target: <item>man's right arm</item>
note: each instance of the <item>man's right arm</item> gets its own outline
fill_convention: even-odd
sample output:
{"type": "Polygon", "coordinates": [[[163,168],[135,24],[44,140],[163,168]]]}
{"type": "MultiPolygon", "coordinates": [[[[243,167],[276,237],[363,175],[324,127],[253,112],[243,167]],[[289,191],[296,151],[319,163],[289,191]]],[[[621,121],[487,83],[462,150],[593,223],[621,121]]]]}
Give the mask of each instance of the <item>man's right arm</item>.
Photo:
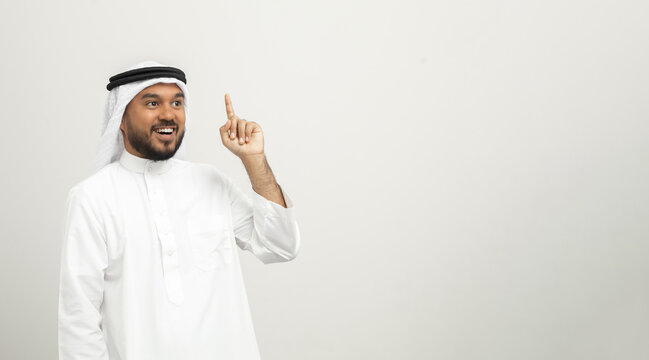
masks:
{"type": "Polygon", "coordinates": [[[108,360],[108,353],[102,327],[101,306],[103,299],[104,273],[108,265],[108,261],[104,231],[96,211],[89,198],[82,189],[75,187],[70,192],[67,200],[65,230],[62,244],[59,297],[58,323],[59,337],[59,360],[108,360]]]}

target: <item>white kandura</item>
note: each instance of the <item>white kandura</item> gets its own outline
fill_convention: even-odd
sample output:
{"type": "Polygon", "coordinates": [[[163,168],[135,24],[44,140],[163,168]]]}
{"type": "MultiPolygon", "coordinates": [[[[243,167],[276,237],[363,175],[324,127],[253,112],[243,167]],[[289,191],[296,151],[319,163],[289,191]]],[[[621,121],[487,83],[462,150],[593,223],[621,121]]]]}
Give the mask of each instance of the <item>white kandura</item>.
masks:
{"type": "Polygon", "coordinates": [[[246,196],[212,166],[187,162],[176,158],[163,161],[150,161],[123,151],[119,160],[103,168],[70,190],[61,258],[59,310],[59,359],[130,360],[176,360],[180,359],[207,360],[223,359],[256,360],[260,359],[236,247],[249,251],[265,263],[289,261],[297,255],[300,239],[291,199],[284,193],[287,209],[255,193],[253,200],[246,196]]]}

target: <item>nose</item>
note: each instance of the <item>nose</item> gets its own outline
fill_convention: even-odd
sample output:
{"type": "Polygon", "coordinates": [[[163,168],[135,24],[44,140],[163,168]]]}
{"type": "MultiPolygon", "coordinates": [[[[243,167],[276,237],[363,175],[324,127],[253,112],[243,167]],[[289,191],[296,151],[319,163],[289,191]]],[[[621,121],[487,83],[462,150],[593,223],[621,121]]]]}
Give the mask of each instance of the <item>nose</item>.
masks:
{"type": "Polygon", "coordinates": [[[167,105],[160,106],[159,109],[159,118],[162,120],[174,120],[175,118],[175,112],[173,108],[170,104],[165,104],[167,105]]]}

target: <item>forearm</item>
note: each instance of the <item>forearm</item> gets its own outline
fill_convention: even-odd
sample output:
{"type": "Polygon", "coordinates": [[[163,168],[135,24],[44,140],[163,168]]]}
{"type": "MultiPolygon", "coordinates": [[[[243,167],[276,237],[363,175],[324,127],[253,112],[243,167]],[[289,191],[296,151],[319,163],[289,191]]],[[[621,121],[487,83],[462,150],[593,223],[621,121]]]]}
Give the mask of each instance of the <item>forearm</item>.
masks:
{"type": "Polygon", "coordinates": [[[276,203],[286,208],[285,200],[264,154],[245,157],[241,159],[249,177],[254,191],[268,200],[276,203]]]}

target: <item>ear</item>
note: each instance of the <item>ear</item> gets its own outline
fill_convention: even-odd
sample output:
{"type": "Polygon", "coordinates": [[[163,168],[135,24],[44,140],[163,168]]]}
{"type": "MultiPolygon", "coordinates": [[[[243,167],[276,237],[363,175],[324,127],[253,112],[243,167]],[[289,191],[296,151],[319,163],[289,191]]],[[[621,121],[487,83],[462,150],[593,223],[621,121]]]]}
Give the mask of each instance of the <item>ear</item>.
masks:
{"type": "Polygon", "coordinates": [[[122,120],[120,124],[120,126],[119,128],[123,135],[125,134],[125,129],[126,115],[123,115],[122,120]]]}

